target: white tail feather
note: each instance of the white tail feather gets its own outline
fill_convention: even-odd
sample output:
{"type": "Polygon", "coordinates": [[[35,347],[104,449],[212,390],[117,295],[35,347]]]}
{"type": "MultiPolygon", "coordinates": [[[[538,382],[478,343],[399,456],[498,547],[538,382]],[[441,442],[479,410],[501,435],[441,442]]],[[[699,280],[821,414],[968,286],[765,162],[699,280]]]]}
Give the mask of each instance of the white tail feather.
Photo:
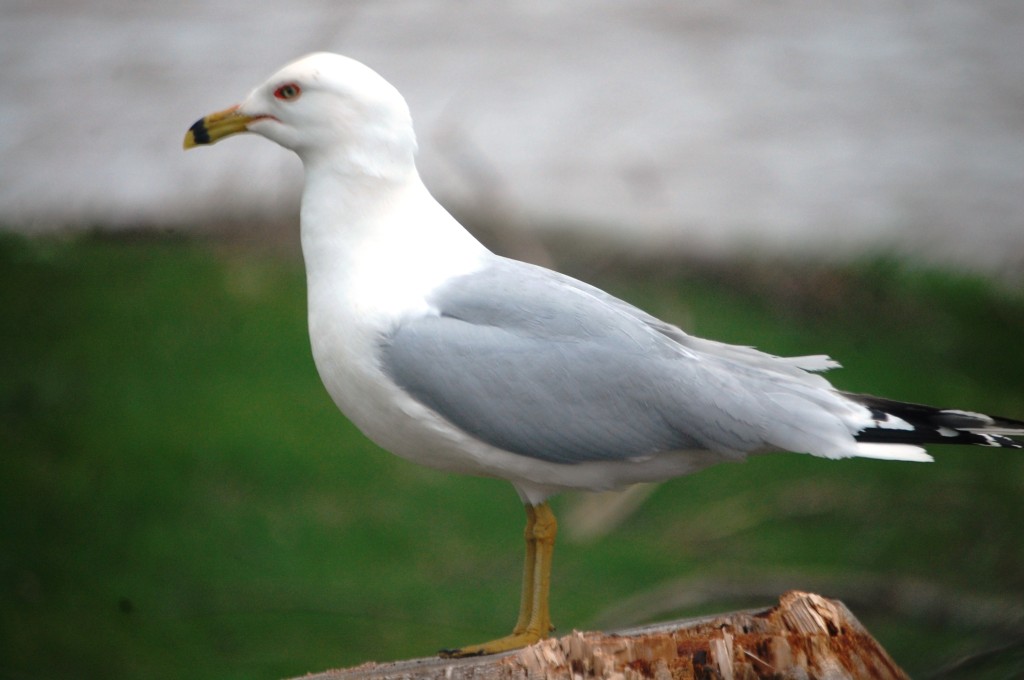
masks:
{"type": "Polygon", "coordinates": [[[892,460],[918,462],[933,462],[934,458],[922,448],[917,446],[902,444],[864,443],[857,443],[857,456],[860,457],[884,460],[892,460]]]}

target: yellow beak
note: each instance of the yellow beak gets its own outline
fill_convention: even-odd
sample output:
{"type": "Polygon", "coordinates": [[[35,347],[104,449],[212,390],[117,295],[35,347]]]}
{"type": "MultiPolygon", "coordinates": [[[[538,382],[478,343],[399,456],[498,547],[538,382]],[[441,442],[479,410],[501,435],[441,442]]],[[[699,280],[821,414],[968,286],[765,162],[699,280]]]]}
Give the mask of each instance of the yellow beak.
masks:
{"type": "Polygon", "coordinates": [[[248,131],[248,124],[255,118],[238,112],[238,106],[234,107],[205,116],[192,125],[185,135],[183,149],[189,149],[201,145],[207,145],[212,144],[226,137],[242,132],[248,131]]]}

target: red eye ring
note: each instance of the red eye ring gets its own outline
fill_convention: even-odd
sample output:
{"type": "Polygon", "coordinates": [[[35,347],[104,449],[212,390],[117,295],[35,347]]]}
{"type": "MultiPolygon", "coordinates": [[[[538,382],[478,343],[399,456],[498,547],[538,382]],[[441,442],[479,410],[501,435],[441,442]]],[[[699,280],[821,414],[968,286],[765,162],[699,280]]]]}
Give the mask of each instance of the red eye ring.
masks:
{"type": "Polygon", "coordinates": [[[287,83],[278,87],[274,92],[274,97],[281,100],[287,101],[297,99],[301,93],[301,87],[296,83],[287,83]]]}

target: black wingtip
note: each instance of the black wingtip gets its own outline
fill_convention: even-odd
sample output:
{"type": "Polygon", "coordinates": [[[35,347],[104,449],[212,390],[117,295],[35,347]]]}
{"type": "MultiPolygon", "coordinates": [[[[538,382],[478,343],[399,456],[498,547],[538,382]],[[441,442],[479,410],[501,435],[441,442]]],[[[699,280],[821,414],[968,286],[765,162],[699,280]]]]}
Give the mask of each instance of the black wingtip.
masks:
{"type": "Polygon", "coordinates": [[[844,393],[846,397],[870,409],[878,427],[867,428],[855,436],[858,441],[873,443],[938,444],[957,444],[1014,449],[1024,449],[1024,444],[1017,439],[1024,436],[1024,422],[1001,417],[953,409],[942,409],[920,404],[901,402],[869,395],[844,393]],[[884,426],[893,416],[910,425],[912,429],[884,426]]]}

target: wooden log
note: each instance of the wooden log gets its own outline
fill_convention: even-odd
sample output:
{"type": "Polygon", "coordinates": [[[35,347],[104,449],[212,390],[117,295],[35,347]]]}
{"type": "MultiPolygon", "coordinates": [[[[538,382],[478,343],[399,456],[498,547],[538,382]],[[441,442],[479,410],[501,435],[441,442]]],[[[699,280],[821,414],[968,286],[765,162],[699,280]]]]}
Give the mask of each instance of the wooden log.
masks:
{"type": "Polygon", "coordinates": [[[681,680],[752,680],[758,678],[805,680],[907,680],[907,676],[842,603],[813,594],[794,591],[783,594],[778,605],[766,610],[753,610],[653,625],[610,633],[576,631],[564,637],[547,639],[529,647],[499,655],[461,659],[426,658],[378,664],[371,662],[355,667],[304,676],[306,680],[365,680],[383,678],[398,680],[444,679],[511,680],[542,678],[550,680],[589,678],[681,680]]]}

